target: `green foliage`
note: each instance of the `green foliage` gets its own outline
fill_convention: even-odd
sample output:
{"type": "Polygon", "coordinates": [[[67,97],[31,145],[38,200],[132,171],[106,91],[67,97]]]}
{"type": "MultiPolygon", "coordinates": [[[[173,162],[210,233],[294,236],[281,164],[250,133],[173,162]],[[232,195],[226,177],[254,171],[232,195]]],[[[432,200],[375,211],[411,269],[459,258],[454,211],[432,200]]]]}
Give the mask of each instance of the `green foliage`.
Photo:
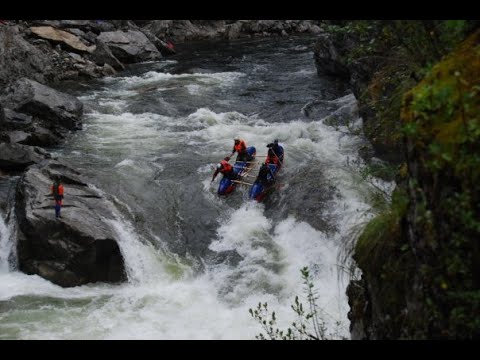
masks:
{"type": "Polygon", "coordinates": [[[417,65],[421,68],[430,63],[438,61],[441,57],[451,51],[455,45],[462,41],[475,24],[466,20],[356,20],[337,25],[328,24],[324,27],[328,32],[339,39],[345,39],[349,38],[355,41],[356,46],[347,54],[346,63],[348,64],[366,56],[379,55],[386,56],[387,54],[394,58],[401,58],[404,62],[417,65]]]}
{"type": "MultiPolygon", "coordinates": [[[[360,175],[356,179],[359,184],[368,183],[369,187],[368,190],[364,196],[365,201],[369,203],[374,210],[378,211],[382,211],[388,207],[391,201],[391,194],[377,183],[379,179],[386,181],[393,181],[398,174],[399,166],[381,161],[371,161],[366,164],[360,159],[356,159],[352,160],[348,159],[346,167],[347,166],[350,172],[360,175]]],[[[367,212],[370,213],[370,208],[367,212]]]]}
{"type": "Polygon", "coordinates": [[[470,29],[470,23],[466,20],[447,20],[442,22],[439,26],[439,36],[440,40],[445,46],[448,52],[449,51],[453,50],[456,45],[462,40],[463,40],[466,34],[470,29]]]}
{"type": "MultiPolygon", "coordinates": [[[[378,178],[382,179],[386,181],[393,181],[398,171],[398,166],[393,165],[389,163],[383,162],[379,162],[377,163],[372,163],[367,166],[363,167],[360,172],[362,179],[366,180],[372,177],[378,178]]],[[[390,201],[390,197],[388,196],[388,197],[390,201]]]]}
{"type": "Polygon", "coordinates": [[[480,290],[473,291],[453,292],[454,291],[447,292],[448,301],[457,305],[452,310],[449,316],[448,320],[450,324],[451,333],[455,335],[456,338],[464,339],[473,337],[478,338],[480,335],[480,317],[473,315],[480,313],[480,290]]]}
{"type": "MultiPolygon", "coordinates": [[[[364,72],[372,76],[367,87],[358,89],[360,114],[369,120],[364,123],[364,133],[376,148],[385,149],[395,154],[401,152],[404,132],[412,131],[412,127],[403,128],[399,118],[404,93],[412,88],[423,77],[428,75],[432,66],[456,46],[476,24],[474,21],[458,20],[358,20],[343,22],[334,25],[329,24],[325,27],[339,43],[345,44],[345,48],[339,51],[339,61],[348,67],[359,69],[362,76],[364,72]]],[[[451,94],[451,88],[446,87],[438,90],[437,99],[440,103],[451,94]]],[[[445,109],[451,113],[453,109],[445,109]]],[[[423,101],[430,101],[427,97],[423,101]]]]}
{"type": "MultiPolygon", "coordinates": [[[[430,69],[428,76],[417,86],[404,96],[405,105],[402,111],[403,130],[409,144],[411,161],[415,163],[415,173],[409,175],[409,191],[413,195],[415,222],[411,226],[415,228],[417,240],[416,249],[417,258],[422,261],[422,270],[418,275],[424,289],[425,308],[424,313],[429,324],[425,335],[443,338],[472,338],[480,335],[480,322],[471,316],[480,308],[479,294],[480,280],[480,251],[478,241],[480,237],[480,189],[478,185],[480,178],[480,63],[479,50],[480,31],[476,31],[452,53],[430,69]]],[[[465,31],[466,22],[446,22],[444,27],[458,29],[447,36],[452,42],[465,31]]]]}
{"type": "Polygon", "coordinates": [[[360,236],[356,244],[354,258],[362,270],[373,271],[377,271],[385,267],[389,267],[398,259],[396,249],[400,249],[401,253],[409,249],[408,244],[401,243],[402,234],[401,221],[406,212],[408,203],[408,198],[402,189],[398,188],[393,193],[391,206],[371,220],[366,226],[360,236]]]}
{"type": "Polygon", "coordinates": [[[321,311],[317,304],[318,297],[315,292],[311,276],[307,267],[303,267],[301,271],[307,302],[306,306],[300,301],[298,296],[295,296],[294,304],[291,307],[297,317],[297,321],[292,322],[291,326],[284,330],[280,330],[277,326],[277,319],[275,311],[270,313],[267,303],[259,303],[255,309],[250,308],[249,313],[262,327],[266,334],[260,333],[256,335],[256,339],[261,340],[324,340],[336,337],[338,338],[337,334],[327,335],[327,329],[324,321],[320,315],[321,311]]]}
{"type": "MultiPolygon", "coordinates": [[[[366,225],[356,244],[354,258],[364,275],[375,307],[372,311],[377,320],[377,335],[393,338],[480,338],[480,322],[475,315],[480,309],[480,203],[480,66],[480,30],[474,31],[479,21],[455,20],[432,20],[414,21],[394,20],[390,21],[351,21],[330,26],[335,36],[354,46],[346,46],[340,53],[341,62],[372,75],[367,85],[360,84],[359,112],[368,120],[364,126],[365,134],[378,149],[393,148],[406,142],[407,163],[397,175],[402,181],[393,195],[391,205],[378,208],[379,214],[366,225]]],[[[374,169],[365,169],[364,179],[368,179],[374,173],[374,169]]]]}

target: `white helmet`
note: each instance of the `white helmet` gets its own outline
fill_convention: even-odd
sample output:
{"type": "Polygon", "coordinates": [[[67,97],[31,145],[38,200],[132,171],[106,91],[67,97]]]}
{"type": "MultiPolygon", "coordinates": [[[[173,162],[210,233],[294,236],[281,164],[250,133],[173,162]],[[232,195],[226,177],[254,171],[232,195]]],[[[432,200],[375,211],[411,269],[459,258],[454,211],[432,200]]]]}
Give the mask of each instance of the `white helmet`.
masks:
{"type": "Polygon", "coordinates": [[[220,163],[219,162],[216,166],[217,169],[221,169],[222,168],[222,164],[220,163]]]}
{"type": "Polygon", "coordinates": [[[239,136],[235,136],[234,139],[234,141],[240,141],[240,137],[239,136]]]}

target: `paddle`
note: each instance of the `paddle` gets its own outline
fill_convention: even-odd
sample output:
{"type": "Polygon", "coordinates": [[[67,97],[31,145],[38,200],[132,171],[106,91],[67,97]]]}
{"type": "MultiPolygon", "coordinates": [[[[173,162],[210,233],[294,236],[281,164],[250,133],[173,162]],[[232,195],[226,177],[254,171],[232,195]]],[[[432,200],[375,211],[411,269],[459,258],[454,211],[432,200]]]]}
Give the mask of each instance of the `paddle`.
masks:
{"type": "Polygon", "coordinates": [[[237,180],[231,180],[232,182],[242,184],[251,186],[252,185],[254,184],[250,183],[249,183],[237,180]]]}
{"type": "Polygon", "coordinates": [[[240,168],[244,168],[244,166],[234,165],[233,166],[233,167],[240,168]]]}
{"type": "Polygon", "coordinates": [[[282,167],[283,167],[283,163],[280,159],[278,155],[277,155],[273,149],[274,148],[270,148],[272,151],[274,155],[275,155],[279,162],[282,167]]]}

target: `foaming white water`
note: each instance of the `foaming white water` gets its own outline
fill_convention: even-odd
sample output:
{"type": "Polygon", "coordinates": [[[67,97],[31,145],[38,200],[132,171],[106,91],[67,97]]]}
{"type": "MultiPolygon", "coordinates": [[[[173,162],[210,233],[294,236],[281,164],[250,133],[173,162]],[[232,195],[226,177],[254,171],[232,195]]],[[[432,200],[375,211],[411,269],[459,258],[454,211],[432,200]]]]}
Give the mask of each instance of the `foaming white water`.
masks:
{"type": "MultiPolygon", "coordinates": [[[[212,126],[221,126],[233,124],[239,125],[241,124],[245,124],[245,126],[251,125],[257,121],[246,116],[238,112],[216,113],[207,108],[200,108],[193,113],[188,116],[187,119],[190,123],[207,126],[207,130],[211,129],[212,126]]],[[[218,128],[214,128],[213,131],[214,131],[218,128]]]]}
{"type": "Polygon", "coordinates": [[[212,243],[211,249],[217,251],[236,250],[243,258],[236,268],[214,267],[209,275],[225,295],[225,299],[232,304],[247,304],[251,307],[255,307],[257,303],[268,301],[270,309],[276,311],[279,321],[280,328],[285,328],[297,320],[290,307],[296,295],[307,305],[304,286],[301,280],[300,269],[308,265],[314,283],[320,311],[320,316],[327,326],[328,334],[335,332],[335,337],[348,337],[348,321],[345,316],[349,308],[344,291],[346,283],[338,281],[338,244],[335,237],[331,238],[324,233],[313,228],[308,223],[299,221],[291,216],[275,225],[263,214],[263,205],[256,203],[250,203],[244,205],[234,213],[219,230],[219,240],[212,243]]]}
{"type": "Polygon", "coordinates": [[[309,70],[304,69],[297,71],[290,73],[294,75],[307,76],[314,76],[316,73],[317,72],[313,70],[309,70]]]}
{"type": "MultiPolygon", "coordinates": [[[[22,296],[30,303],[28,312],[4,307],[4,311],[0,315],[0,340],[15,337],[26,339],[224,339],[253,338],[257,330],[256,325],[250,320],[247,306],[232,308],[219,301],[215,295],[216,289],[206,277],[196,279],[171,282],[160,281],[146,284],[129,284],[118,286],[84,286],[76,288],[63,289],[35,276],[30,276],[16,273],[8,278],[2,276],[1,280],[27,288],[17,294],[28,294],[31,290],[36,296],[22,296]],[[40,301],[45,296],[47,301],[40,301]],[[24,325],[18,327],[19,322],[24,325]]],[[[8,289],[14,293],[16,289],[8,289]]]]}
{"type": "Polygon", "coordinates": [[[237,268],[223,268],[221,272],[216,268],[212,273],[212,277],[225,295],[225,299],[233,304],[242,303],[253,291],[260,295],[267,289],[278,293],[282,287],[282,278],[277,272],[280,266],[278,255],[278,249],[274,246],[270,233],[272,226],[271,220],[267,219],[263,214],[263,205],[251,203],[244,205],[232,214],[230,218],[218,230],[219,239],[211,244],[210,248],[215,251],[236,250],[243,258],[237,268]]]}
{"type": "Polygon", "coordinates": [[[190,84],[192,85],[187,85],[186,87],[188,91],[191,95],[196,95],[200,94],[201,88],[201,86],[197,84],[190,84]]]}
{"type": "Polygon", "coordinates": [[[167,130],[161,129],[161,124],[168,123],[169,117],[151,113],[135,114],[126,112],[118,115],[108,114],[104,114],[100,116],[95,116],[95,122],[89,125],[89,132],[85,134],[88,142],[94,144],[97,149],[104,150],[121,148],[125,151],[134,152],[147,146],[158,148],[158,136],[166,133],[167,130]]]}
{"type": "MultiPolygon", "coordinates": [[[[109,224],[115,233],[118,244],[123,257],[128,279],[132,283],[149,283],[163,279],[167,279],[166,271],[162,271],[165,261],[165,256],[149,242],[142,238],[135,230],[130,222],[111,203],[111,208],[115,219],[102,219],[105,223],[109,224]]],[[[102,197],[107,198],[106,194],[100,189],[91,185],[92,189],[99,193],[102,197]]],[[[114,200],[127,209],[130,214],[132,214],[131,208],[114,197],[114,200]]]]}
{"type": "MultiPolygon", "coordinates": [[[[348,337],[348,305],[345,292],[349,274],[339,275],[343,271],[343,264],[338,263],[344,240],[355,226],[361,225],[373,215],[365,194],[372,190],[367,182],[362,181],[349,164],[354,158],[359,168],[364,166],[356,151],[363,140],[349,132],[347,126],[334,127],[323,124],[323,119],[307,122],[300,120],[272,125],[250,118],[254,123],[249,127],[233,122],[224,121],[224,114],[215,114],[223,121],[221,131],[216,123],[204,130],[197,132],[198,136],[216,143],[220,149],[230,142],[231,134],[238,134],[248,140],[248,145],[257,145],[257,155],[267,151],[264,145],[277,137],[285,147],[286,165],[282,173],[282,181],[287,181],[291,169],[305,166],[321,168],[329,182],[339,191],[325,214],[332,218],[337,231],[327,235],[292,215],[276,224],[264,216],[262,204],[244,204],[226,219],[224,224],[218,231],[219,239],[211,244],[211,249],[217,251],[236,250],[243,258],[236,269],[213,270],[211,274],[213,280],[225,295],[225,299],[234,304],[255,298],[260,301],[270,300],[278,314],[291,314],[289,326],[296,319],[289,307],[295,296],[304,294],[301,282],[300,269],[305,266],[309,266],[317,292],[321,315],[327,326],[327,333],[335,333],[336,337],[348,337]]],[[[352,96],[336,99],[341,108],[352,107],[352,96]]],[[[377,180],[377,185],[389,192],[394,185],[377,180]]],[[[210,117],[216,116],[205,111],[195,115],[210,117]]],[[[360,118],[355,126],[362,125],[360,118]]]]}
{"type": "Polygon", "coordinates": [[[229,86],[234,82],[246,75],[239,72],[202,73],[184,74],[174,74],[152,71],[150,71],[140,76],[120,77],[107,79],[108,82],[117,82],[125,88],[130,89],[140,86],[170,81],[180,81],[178,80],[199,82],[208,85],[225,87],[223,86],[229,86]]]}
{"type": "Polygon", "coordinates": [[[115,165],[115,167],[120,167],[124,166],[133,167],[135,163],[135,161],[131,159],[125,159],[115,165]]]}
{"type": "Polygon", "coordinates": [[[282,249],[287,265],[282,278],[286,279],[284,294],[299,294],[305,298],[305,286],[299,282],[299,269],[308,266],[312,277],[318,305],[320,310],[320,317],[325,323],[329,332],[337,331],[337,336],[348,337],[348,320],[344,317],[348,310],[348,305],[344,290],[346,286],[345,277],[338,277],[338,271],[342,271],[338,263],[339,238],[326,236],[328,235],[311,227],[308,223],[295,220],[292,216],[280,223],[275,229],[275,241],[282,249]]]}
{"type": "Polygon", "coordinates": [[[120,249],[124,258],[125,265],[129,281],[134,282],[150,283],[159,278],[165,278],[165,273],[161,271],[162,267],[162,257],[158,250],[154,248],[152,244],[146,241],[142,241],[136,233],[132,226],[118,215],[119,218],[114,220],[106,219],[105,222],[109,223],[117,234],[120,249]]]}
{"type": "Polygon", "coordinates": [[[11,232],[4,220],[3,216],[0,212],[0,273],[5,273],[9,271],[9,257],[12,250],[13,242],[11,238],[11,232]]]}

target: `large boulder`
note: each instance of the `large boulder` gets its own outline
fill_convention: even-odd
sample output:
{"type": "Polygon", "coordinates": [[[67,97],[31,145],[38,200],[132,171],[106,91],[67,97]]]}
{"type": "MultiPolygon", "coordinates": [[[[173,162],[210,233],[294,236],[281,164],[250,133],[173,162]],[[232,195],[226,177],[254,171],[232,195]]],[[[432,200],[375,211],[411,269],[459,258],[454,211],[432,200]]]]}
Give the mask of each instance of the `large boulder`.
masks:
{"type": "Polygon", "coordinates": [[[149,30],[143,29],[142,28],[142,33],[144,33],[147,37],[155,46],[160,52],[163,56],[166,56],[171,55],[177,53],[174,49],[169,47],[168,44],[160,39],[151,32],[149,30]]]}
{"type": "Polygon", "coordinates": [[[8,143],[16,143],[25,145],[45,147],[58,145],[60,141],[64,139],[63,135],[56,131],[52,131],[38,125],[34,125],[25,131],[19,130],[8,131],[0,133],[0,141],[4,141],[8,143]]]}
{"type": "Polygon", "coordinates": [[[115,26],[108,21],[100,20],[61,20],[56,27],[68,29],[74,28],[79,29],[85,32],[89,32],[90,31],[96,34],[107,31],[115,31],[115,26]]]}
{"type": "Polygon", "coordinates": [[[63,287],[70,287],[98,281],[115,283],[127,280],[124,263],[117,241],[117,236],[108,224],[108,220],[114,219],[111,206],[99,193],[89,186],[78,172],[59,162],[51,160],[46,164],[32,166],[22,178],[17,187],[15,212],[18,223],[18,237],[17,248],[19,269],[28,274],[36,274],[63,287]],[[48,195],[54,176],[60,176],[64,189],[65,196],[62,211],[62,218],[56,219],[53,207],[53,199],[48,195]]]}
{"type": "Polygon", "coordinates": [[[69,32],[57,29],[50,26],[40,26],[38,27],[30,27],[30,31],[34,34],[41,38],[57,43],[64,45],[67,48],[74,51],[91,53],[95,50],[95,46],[88,46],[83,43],[80,38],[73,34],[69,32]]]}
{"type": "Polygon", "coordinates": [[[29,134],[23,131],[19,130],[15,130],[9,132],[3,133],[3,131],[1,136],[0,141],[5,141],[8,143],[21,143],[26,140],[29,136],[29,134]]]}
{"type": "Polygon", "coordinates": [[[31,44],[22,37],[18,26],[0,26],[0,88],[3,88],[16,79],[23,77],[28,77],[40,82],[53,81],[58,80],[58,72],[54,69],[53,58],[47,50],[40,46],[35,46],[31,44]]]}
{"type": "Polygon", "coordinates": [[[241,22],[237,22],[235,23],[226,25],[225,37],[230,40],[233,39],[235,39],[239,37],[242,29],[243,23],[241,22]]]}
{"type": "Polygon", "coordinates": [[[16,112],[10,109],[5,108],[4,111],[4,117],[3,122],[0,122],[0,126],[2,129],[13,130],[23,130],[30,127],[32,123],[32,116],[16,112]]]}
{"type": "Polygon", "coordinates": [[[41,162],[50,156],[41,148],[35,147],[12,143],[0,143],[0,170],[5,172],[14,171],[21,171],[25,169],[29,166],[41,162]]]}
{"type": "Polygon", "coordinates": [[[64,139],[64,136],[61,132],[54,128],[50,130],[40,125],[33,122],[32,116],[16,112],[9,109],[5,109],[5,116],[4,120],[0,122],[0,141],[11,143],[17,143],[27,145],[44,147],[57,145],[60,141],[64,139]]]}
{"type": "Polygon", "coordinates": [[[133,63],[151,60],[159,60],[162,56],[161,54],[157,49],[148,39],[146,35],[139,31],[127,30],[129,31],[124,31],[104,32],[99,35],[98,39],[104,42],[111,50],[114,56],[124,63],[133,63]]]}
{"type": "Polygon", "coordinates": [[[324,75],[333,76],[337,76],[348,79],[350,78],[350,71],[345,64],[343,57],[344,50],[338,43],[334,42],[331,36],[327,34],[321,34],[316,42],[314,50],[315,61],[318,75],[320,76],[324,75]]]}
{"type": "Polygon", "coordinates": [[[102,66],[105,64],[112,66],[115,70],[120,71],[125,69],[124,65],[115,57],[110,49],[104,42],[97,38],[96,44],[96,48],[94,52],[90,55],[91,60],[97,64],[102,66]]]}
{"type": "Polygon", "coordinates": [[[42,121],[50,127],[54,127],[59,126],[70,130],[81,129],[81,124],[80,119],[83,112],[83,105],[79,100],[72,96],[58,91],[32,80],[25,78],[21,78],[7,90],[7,94],[5,98],[5,104],[14,111],[30,115],[42,121]]]}
{"type": "Polygon", "coordinates": [[[169,35],[169,30],[173,25],[174,20],[153,20],[145,25],[142,29],[142,32],[146,30],[158,37],[164,39],[169,35]]]}

